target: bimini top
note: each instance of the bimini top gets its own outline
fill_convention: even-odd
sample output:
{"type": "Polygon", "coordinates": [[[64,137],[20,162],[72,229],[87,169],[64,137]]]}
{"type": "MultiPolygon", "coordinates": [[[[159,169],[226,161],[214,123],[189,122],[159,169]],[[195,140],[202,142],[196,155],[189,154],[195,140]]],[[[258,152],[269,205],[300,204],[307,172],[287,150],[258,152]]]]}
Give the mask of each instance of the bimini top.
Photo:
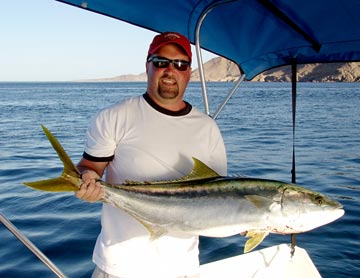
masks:
{"type": "Polygon", "coordinates": [[[166,0],[58,0],[63,2],[118,19],[156,32],[177,31],[187,36],[191,42],[195,43],[196,35],[199,34],[201,47],[235,62],[248,80],[268,69],[296,62],[297,64],[314,63],[360,61],[360,0],[354,0],[238,0],[174,0],[170,1],[166,0]],[[196,28],[200,22],[202,28],[196,28]]]}

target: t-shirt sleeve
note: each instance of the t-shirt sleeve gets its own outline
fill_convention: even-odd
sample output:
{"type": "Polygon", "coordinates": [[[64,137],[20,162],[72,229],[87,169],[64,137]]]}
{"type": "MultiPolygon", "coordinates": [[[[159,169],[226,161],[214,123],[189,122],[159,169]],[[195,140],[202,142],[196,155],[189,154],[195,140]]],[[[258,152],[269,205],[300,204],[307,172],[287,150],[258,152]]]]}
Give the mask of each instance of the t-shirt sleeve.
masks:
{"type": "Polygon", "coordinates": [[[114,131],[114,127],[112,127],[111,123],[114,124],[113,120],[109,111],[105,110],[101,110],[91,121],[87,133],[87,139],[83,156],[85,158],[92,161],[97,161],[101,162],[110,161],[113,159],[116,146],[116,141],[114,131]]]}

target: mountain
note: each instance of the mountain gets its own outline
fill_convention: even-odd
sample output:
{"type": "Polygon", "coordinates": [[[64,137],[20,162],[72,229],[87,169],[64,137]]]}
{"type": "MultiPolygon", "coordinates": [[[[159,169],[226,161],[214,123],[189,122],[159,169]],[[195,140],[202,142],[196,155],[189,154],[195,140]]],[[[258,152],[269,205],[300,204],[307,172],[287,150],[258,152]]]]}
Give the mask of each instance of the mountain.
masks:
{"type": "MultiPolygon", "coordinates": [[[[239,75],[240,72],[236,64],[224,58],[218,57],[212,59],[204,64],[205,79],[208,81],[233,81],[237,79],[239,75]]],[[[200,81],[200,76],[199,71],[200,70],[196,69],[192,71],[191,80],[192,81],[200,81]]]]}
{"type": "Polygon", "coordinates": [[[112,77],[107,78],[87,79],[76,80],[75,82],[143,82],[147,81],[147,77],[145,72],[137,75],[133,74],[129,74],[112,77]]]}
{"type": "MultiPolygon", "coordinates": [[[[350,63],[338,63],[314,64],[298,65],[297,69],[298,75],[298,81],[303,82],[325,82],[329,81],[336,82],[360,82],[360,62],[352,62],[350,63]]],[[[232,62],[221,57],[217,57],[204,64],[205,78],[208,81],[235,81],[238,77],[240,72],[237,66],[232,62]]],[[[284,66],[276,68],[264,72],[252,79],[252,81],[269,82],[287,82],[291,81],[291,66],[284,66]]],[[[191,81],[200,81],[199,72],[197,69],[192,72],[191,81]]]]}
{"type": "MultiPolygon", "coordinates": [[[[298,81],[303,82],[360,82],[360,62],[353,62],[349,63],[340,63],[314,64],[298,65],[298,81]]],[[[212,82],[235,81],[239,75],[239,70],[236,64],[222,57],[217,57],[212,59],[204,64],[205,79],[212,82]]],[[[291,66],[283,66],[276,68],[261,73],[250,81],[271,82],[287,82],[291,81],[291,66]]],[[[130,74],[117,76],[109,78],[94,79],[88,80],[79,80],[77,81],[96,82],[141,82],[147,80],[145,72],[138,75],[134,75],[130,74]]],[[[196,69],[192,71],[191,77],[191,81],[200,81],[199,71],[196,69]]]]}
{"type": "MultiPolygon", "coordinates": [[[[338,63],[316,64],[311,64],[299,65],[297,69],[298,81],[303,82],[360,82],[360,62],[352,62],[350,63],[338,63]]],[[[291,81],[291,66],[284,66],[279,68],[270,70],[259,75],[252,80],[255,81],[281,81],[279,82],[287,81],[285,82],[291,81]]]]}

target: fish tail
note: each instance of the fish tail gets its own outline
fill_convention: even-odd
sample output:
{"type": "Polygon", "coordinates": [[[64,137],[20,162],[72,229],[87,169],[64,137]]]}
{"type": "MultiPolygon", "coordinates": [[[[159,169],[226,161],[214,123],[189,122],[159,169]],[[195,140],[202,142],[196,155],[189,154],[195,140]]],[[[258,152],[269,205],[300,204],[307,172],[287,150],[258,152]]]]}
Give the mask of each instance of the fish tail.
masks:
{"type": "Polygon", "coordinates": [[[46,127],[42,125],[42,129],[53,147],[57,153],[60,159],[63,163],[64,168],[63,172],[60,177],[55,178],[46,180],[42,180],[34,182],[25,182],[23,184],[38,190],[57,192],[64,191],[77,191],[81,184],[81,174],[68,155],[62,146],[55,137],[46,127]]]}

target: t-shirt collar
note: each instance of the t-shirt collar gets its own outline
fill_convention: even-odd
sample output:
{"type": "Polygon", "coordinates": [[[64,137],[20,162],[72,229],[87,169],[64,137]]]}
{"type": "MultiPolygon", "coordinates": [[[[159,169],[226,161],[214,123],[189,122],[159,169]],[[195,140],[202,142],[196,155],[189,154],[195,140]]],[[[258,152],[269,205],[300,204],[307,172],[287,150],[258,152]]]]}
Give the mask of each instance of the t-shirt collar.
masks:
{"type": "Polygon", "coordinates": [[[192,105],[185,101],[185,107],[182,109],[178,111],[172,111],[167,109],[160,106],[151,99],[147,92],[143,94],[143,96],[144,98],[150,106],[159,112],[170,116],[183,116],[189,114],[192,109],[192,105]]]}

